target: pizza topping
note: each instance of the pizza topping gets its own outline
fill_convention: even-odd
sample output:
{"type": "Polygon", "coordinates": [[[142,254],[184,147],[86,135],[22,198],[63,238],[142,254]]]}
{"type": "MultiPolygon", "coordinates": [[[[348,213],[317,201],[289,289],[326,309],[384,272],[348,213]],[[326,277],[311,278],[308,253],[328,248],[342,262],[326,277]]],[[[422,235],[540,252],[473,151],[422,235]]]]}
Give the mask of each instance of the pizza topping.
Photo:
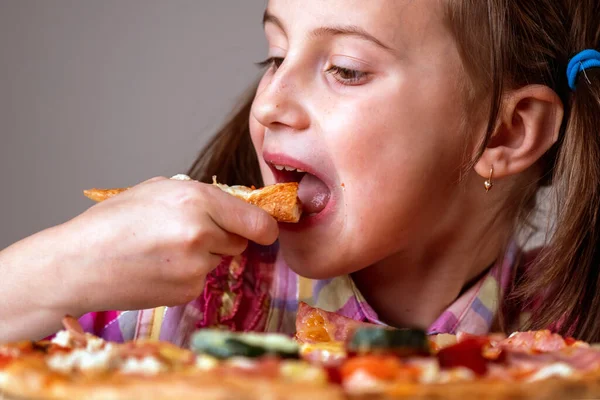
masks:
{"type": "Polygon", "coordinates": [[[454,368],[440,371],[437,382],[435,383],[442,384],[447,383],[466,382],[475,380],[477,376],[470,368],[464,367],[456,367],[454,368]]]}
{"type": "Polygon", "coordinates": [[[430,351],[433,353],[437,353],[441,349],[453,345],[457,343],[457,336],[453,334],[436,334],[434,335],[429,335],[428,338],[430,351]]]}
{"type": "MultiPolygon", "coordinates": [[[[421,380],[422,370],[422,365],[401,361],[398,357],[391,355],[368,355],[354,357],[349,359],[341,366],[340,371],[343,381],[350,379],[358,373],[362,376],[366,374],[372,378],[384,382],[392,382],[416,383],[421,380]]],[[[435,370],[429,371],[437,375],[435,370]]]]}
{"type": "Polygon", "coordinates": [[[471,370],[478,375],[484,375],[487,371],[487,365],[488,361],[483,355],[484,347],[489,343],[486,337],[471,337],[451,346],[442,349],[438,352],[437,357],[441,367],[445,369],[459,367],[465,367],[471,370]]]}
{"type": "Polygon", "coordinates": [[[330,342],[316,343],[304,343],[300,345],[300,353],[303,359],[325,365],[333,365],[347,357],[344,342],[331,341],[330,342]]]}
{"type": "Polygon", "coordinates": [[[93,351],[100,350],[104,346],[105,342],[103,339],[90,334],[84,334],[74,333],[70,330],[63,330],[56,333],[55,337],[51,341],[52,344],[69,349],[79,347],[85,347],[89,351],[93,351]]]}
{"type": "Polygon", "coordinates": [[[173,176],[169,179],[173,180],[186,181],[190,181],[191,179],[188,175],[182,174],[177,174],[173,176]]]}
{"type": "Polygon", "coordinates": [[[217,358],[205,354],[201,354],[196,357],[195,363],[195,367],[202,370],[210,370],[216,368],[219,364],[219,362],[217,358]]]}
{"type": "Polygon", "coordinates": [[[419,371],[419,375],[418,377],[419,383],[426,384],[435,383],[439,380],[440,370],[439,364],[437,359],[428,357],[411,358],[406,362],[409,366],[417,368],[419,371]]]}
{"type": "Polygon", "coordinates": [[[600,369],[600,351],[592,348],[578,347],[564,349],[561,351],[542,353],[527,353],[520,351],[506,352],[506,359],[505,363],[511,370],[526,374],[552,364],[559,363],[567,365],[576,370],[582,372],[587,372],[600,369]]]}
{"type": "Polygon", "coordinates": [[[547,352],[560,350],[565,348],[568,345],[560,335],[552,333],[548,330],[541,330],[539,331],[517,332],[512,334],[506,339],[499,343],[500,347],[514,351],[533,352],[547,352]]]}
{"type": "Polygon", "coordinates": [[[378,353],[392,353],[399,356],[420,355],[429,355],[429,344],[425,331],[418,329],[392,329],[381,327],[360,327],[354,333],[351,339],[347,345],[347,349],[351,352],[359,354],[378,353]]]}
{"type": "Polygon", "coordinates": [[[398,357],[390,355],[385,356],[379,355],[368,355],[350,358],[341,366],[340,371],[344,388],[354,394],[363,394],[383,391],[392,384],[406,383],[410,383],[414,384],[420,382],[422,373],[421,367],[415,364],[412,365],[401,361],[398,357]]]}
{"type": "Polygon", "coordinates": [[[2,354],[0,351],[0,369],[11,363],[16,357],[8,355],[2,354]]]}
{"type": "Polygon", "coordinates": [[[276,355],[283,358],[298,358],[299,354],[299,348],[297,343],[285,335],[277,334],[237,333],[226,331],[210,329],[203,329],[196,332],[192,338],[192,348],[195,352],[207,354],[219,358],[227,358],[239,356],[252,358],[270,355],[276,355]]]}
{"type": "Polygon", "coordinates": [[[294,360],[284,360],[280,366],[280,375],[286,380],[294,382],[306,382],[324,384],[328,382],[328,375],[323,368],[305,362],[294,360]]]}
{"type": "Polygon", "coordinates": [[[575,376],[577,371],[567,364],[563,363],[552,363],[554,364],[547,365],[538,370],[532,375],[525,379],[529,382],[532,382],[547,379],[553,377],[564,377],[566,378],[575,376]]]}
{"type": "Polygon", "coordinates": [[[373,324],[355,320],[335,313],[312,307],[303,302],[299,302],[296,323],[296,338],[299,343],[317,343],[333,341],[338,341],[343,342],[349,339],[353,333],[358,327],[365,326],[378,326],[373,324]]]}
{"type": "Polygon", "coordinates": [[[156,357],[147,356],[141,359],[133,357],[127,359],[121,364],[120,369],[122,373],[133,374],[154,375],[166,370],[166,366],[157,359],[156,357]]]}
{"type": "Polygon", "coordinates": [[[384,392],[388,386],[388,383],[374,377],[362,370],[358,370],[348,377],[343,382],[343,386],[346,391],[355,395],[378,393],[384,392]]]}
{"type": "Polygon", "coordinates": [[[107,344],[103,349],[96,351],[90,351],[86,349],[76,349],[69,352],[53,354],[47,358],[47,363],[50,368],[57,371],[66,373],[78,370],[86,371],[89,370],[106,370],[111,366],[111,362],[115,359],[116,353],[115,349],[111,344],[107,344]]]}
{"type": "Polygon", "coordinates": [[[239,356],[235,356],[230,358],[227,360],[227,365],[233,367],[245,370],[251,370],[256,368],[257,364],[256,359],[253,359],[239,356]]]}

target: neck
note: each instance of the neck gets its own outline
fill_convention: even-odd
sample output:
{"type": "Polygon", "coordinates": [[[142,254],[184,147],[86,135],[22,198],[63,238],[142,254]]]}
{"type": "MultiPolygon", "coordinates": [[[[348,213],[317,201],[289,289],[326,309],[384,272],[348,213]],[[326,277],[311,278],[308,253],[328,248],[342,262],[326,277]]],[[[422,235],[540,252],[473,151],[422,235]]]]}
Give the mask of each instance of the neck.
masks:
{"type": "MultiPolygon", "coordinates": [[[[502,254],[508,239],[505,233],[511,231],[506,219],[499,218],[483,217],[468,221],[457,219],[461,224],[439,224],[443,226],[471,226],[471,230],[461,229],[437,229],[437,233],[431,229],[423,235],[416,235],[421,238],[430,237],[429,241],[421,240],[416,243],[428,243],[419,249],[403,250],[371,266],[353,274],[353,278],[358,288],[382,321],[397,327],[416,327],[427,329],[440,315],[465,290],[479,278],[502,254]]],[[[490,213],[475,213],[481,217],[490,213]]]]}

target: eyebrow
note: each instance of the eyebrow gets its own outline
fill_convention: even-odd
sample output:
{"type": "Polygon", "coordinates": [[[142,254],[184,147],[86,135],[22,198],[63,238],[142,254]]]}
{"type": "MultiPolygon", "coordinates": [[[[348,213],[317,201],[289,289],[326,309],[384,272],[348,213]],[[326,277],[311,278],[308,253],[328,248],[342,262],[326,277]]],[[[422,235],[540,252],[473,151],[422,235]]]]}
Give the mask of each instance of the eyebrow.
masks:
{"type": "MultiPolygon", "coordinates": [[[[384,49],[393,52],[394,50],[363,29],[355,25],[341,26],[336,25],[334,26],[320,27],[309,33],[309,37],[318,37],[326,35],[339,36],[355,36],[371,42],[384,49]]],[[[263,16],[263,26],[268,23],[272,23],[284,31],[285,31],[284,25],[280,19],[266,10],[263,16]]]]}

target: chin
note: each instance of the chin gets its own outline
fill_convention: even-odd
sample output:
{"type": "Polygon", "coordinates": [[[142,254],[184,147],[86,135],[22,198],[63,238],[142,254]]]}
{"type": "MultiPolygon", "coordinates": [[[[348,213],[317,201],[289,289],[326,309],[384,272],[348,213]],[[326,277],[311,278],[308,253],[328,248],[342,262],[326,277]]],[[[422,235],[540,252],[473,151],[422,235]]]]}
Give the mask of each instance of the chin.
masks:
{"type": "Polygon", "coordinates": [[[347,274],[353,272],[350,266],[341,263],[342,259],[339,254],[335,249],[335,245],[330,246],[302,245],[300,241],[287,237],[282,237],[287,235],[280,236],[280,252],[287,266],[296,273],[306,278],[313,279],[328,279],[347,274]]]}
{"type": "Polygon", "coordinates": [[[328,262],[327,255],[320,255],[319,252],[302,249],[296,246],[292,248],[287,247],[283,241],[280,248],[281,254],[287,266],[297,274],[310,279],[329,279],[343,274],[336,269],[333,265],[328,262]]]}

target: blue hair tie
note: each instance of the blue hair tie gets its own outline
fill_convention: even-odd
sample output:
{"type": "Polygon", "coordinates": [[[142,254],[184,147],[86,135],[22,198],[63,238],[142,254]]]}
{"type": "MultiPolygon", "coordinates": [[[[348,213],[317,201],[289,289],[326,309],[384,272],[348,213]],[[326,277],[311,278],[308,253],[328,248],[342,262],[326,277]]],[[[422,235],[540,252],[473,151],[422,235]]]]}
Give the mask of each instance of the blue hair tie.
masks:
{"type": "Polygon", "coordinates": [[[582,51],[573,57],[569,62],[567,69],[567,74],[569,87],[574,91],[576,88],[576,84],[579,73],[583,72],[587,69],[597,67],[595,68],[600,68],[600,52],[592,49],[587,49],[582,51]]]}

